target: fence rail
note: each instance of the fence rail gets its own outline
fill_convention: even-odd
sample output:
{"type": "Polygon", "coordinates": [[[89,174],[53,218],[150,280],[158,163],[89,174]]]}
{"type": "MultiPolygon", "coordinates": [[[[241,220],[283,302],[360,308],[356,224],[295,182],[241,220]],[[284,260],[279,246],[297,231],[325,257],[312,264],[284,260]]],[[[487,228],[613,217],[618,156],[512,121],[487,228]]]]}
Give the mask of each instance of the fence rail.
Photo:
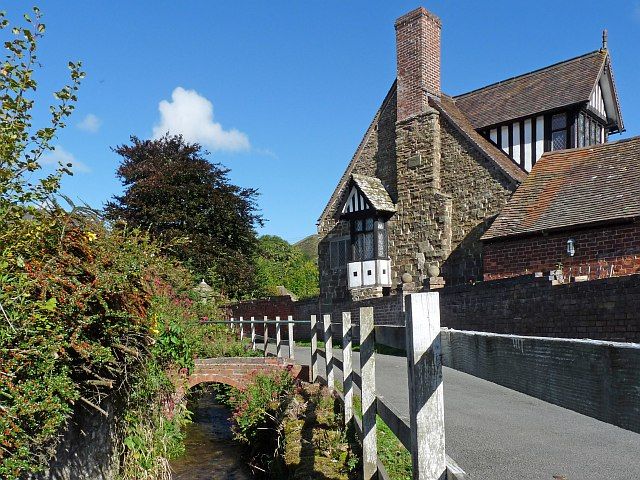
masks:
{"type": "Polygon", "coordinates": [[[333,355],[334,328],[338,323],[332,323],[331,314],[322,315],[321,328],[325,345],[324,352],[317,348],[318,322],[314,314],[307,320],[294,320],[290,315],[286,320],[276,317],[274,321],[265,317],[261,320],[239,318],[226,321],[210,321],[206,323],[227,323],[233,328],[239,324],[239,336],[243,338],[245,326],[249,326],[252,348],[257,349],[256,325],[263,325],[262,339],[265,357],[268,353],[270,334],[268,326],[275,325],[275,354],[280,358],[283,354],[282,325],[287,325],[289,358],[295,359],[294,325],[299,324],[310,324],[311,348],[310,382],[321,380],[318,370],[318,357],[323,356],[325,360],[324,377],[329,388],[339,394],[344,404],[345,424],[355,429],[363,447],[363,479],[368,480],[389,478],[377,456],[376,416],[380,416],[411,454],[413,467],[413,480],[440,480],[465,478],[464,473],[445,455],[442,373],[439,303],[438,293],[431,292],[408,295],[406,302],[406,327],[374,327],[373,307],[362,307],[359,313],[360,360],[359,375],[353,370],[353,347],[354,329],[349,312],[344,312],[341,319],[342,333],[342,362],[333,355]],[[408,386],[410,413],[408,418],[401,416],[377,394],[375,384],[375,343],[386,345],[407,351],[408,386]],[[353,403],[354,386],[360,390],[362,403],[362,419],[355,415],[353,403]],[[343,371],[342,392],[335,391],[335,368],[343,371]]]}

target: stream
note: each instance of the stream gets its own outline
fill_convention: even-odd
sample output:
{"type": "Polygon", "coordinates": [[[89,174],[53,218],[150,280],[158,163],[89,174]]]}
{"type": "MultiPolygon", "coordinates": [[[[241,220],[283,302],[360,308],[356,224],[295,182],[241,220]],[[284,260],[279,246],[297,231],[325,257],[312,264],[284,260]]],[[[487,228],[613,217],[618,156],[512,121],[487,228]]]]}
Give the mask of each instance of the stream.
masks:
{"type": "Polygon", "coordinates": [[[232,434],[230,428],[229,411],[216,400],[214,393],[205,391],[189,402],[189,409],[193,412],[192,423],[186,427],[186,451],[184,455],[171,461],[172,474],[172,480],[248,480],[253,478],[250,470],[241,457],[241,447],[232,440],[232,434]]]}

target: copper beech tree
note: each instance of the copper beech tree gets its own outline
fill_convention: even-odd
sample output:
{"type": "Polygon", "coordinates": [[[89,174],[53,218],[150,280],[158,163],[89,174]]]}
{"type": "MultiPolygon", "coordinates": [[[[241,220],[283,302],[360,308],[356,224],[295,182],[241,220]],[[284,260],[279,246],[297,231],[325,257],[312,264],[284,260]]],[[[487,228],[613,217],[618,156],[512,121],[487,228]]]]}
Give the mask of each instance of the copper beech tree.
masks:
{"type": "Polygon", "coordinates": [[[107,217],[115,223],[123,222],[127,225],[148,230],[151,236],[161,241],[168,253],[181,261],[195,273],[231,297],[241,297],[253,289],[257,241],[255,227],[264,223],[257,210],[256,198],[258,194],[256,189],[239,187],[229,182],[228,169],[219,164],[210,162],[206,157],[207,153],[199,144],[186,142],[181,135],[167,135],[154,140],[142,140],[134,136],[130,138],[130,144],[117,146],[114,150],[123,160],[116,173],[125,188],[124,195],[115,197],[106,207],[107,217]]]}

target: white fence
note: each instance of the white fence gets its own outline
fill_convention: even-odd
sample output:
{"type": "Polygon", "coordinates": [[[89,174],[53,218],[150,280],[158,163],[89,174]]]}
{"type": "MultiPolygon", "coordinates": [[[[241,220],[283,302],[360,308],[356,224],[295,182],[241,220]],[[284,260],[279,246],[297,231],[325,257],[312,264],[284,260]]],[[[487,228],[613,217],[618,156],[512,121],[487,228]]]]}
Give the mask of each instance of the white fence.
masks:
{"type": "MultiPolygon", "coordinates": [[[[405,337],[400,342],[386,340],[390,336],[380,332],[380,338],[377,342],[372,307],[360,308],[360,375],[353,371],[352,339],[354,335],[350,312],[342,313],[342,363],[333,356],[334,324],[329,314],[322,318],[326,382],[330,389],[335,389],[335,370],[339,365],[343,374],[341,397],[344,403],[345,422],[347,427],[353,426],[362,442],[363,452],[363,479],[368,480],[388,477],[377,455],[376,416],[380,416],[411,454],[413,467],[413,478],[417,480],[440,480],[465,478],[464,473],[445,455],[445,440],[439,300],[438,293],[416,293],[407,297],[405,337]],[[375,381],[375,343],[397,347],[399,343],[406,347],[408,376],[409,414],[408,422],[377,395],[375,381]],[[362,415],[361,420],[355,415],[353,406],[354,386],[360,388],[362,403],[362,415]]],[[[314,382],[322,380],[318,374],[317,317],[313,316],[308,320],[282,320],[278,317],[274,320],[232,319],[232,324],[240,324],[240,337],[244,335],[244,325],[250,325],[252,347],[256,349],[257,339],[255,325],[262,322],[265,334],[261,337],[266,356],[269,344],[269,325],[275,325],[275,352],[278,357],[283,356],[283,343],[280,332],[283,324],[288,326],[289,357],[294,358],[295,343],[293,339],[293,326],[297,323],[310,323],[311,337],[311,351],[310,380],[314,382]]]]}

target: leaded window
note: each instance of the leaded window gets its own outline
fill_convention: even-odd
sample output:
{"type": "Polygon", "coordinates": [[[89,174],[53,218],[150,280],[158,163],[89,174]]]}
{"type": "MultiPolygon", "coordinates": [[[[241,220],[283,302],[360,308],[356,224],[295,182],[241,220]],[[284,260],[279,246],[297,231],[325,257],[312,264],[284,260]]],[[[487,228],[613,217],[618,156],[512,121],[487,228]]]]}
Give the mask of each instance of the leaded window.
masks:
{"type": "Polygon", "coordinates": [[[557,150],[566,149],[568,145],[567,144],[567,124],[566,113],[560,113],[552,116],[551,129],[551,150],[557,150]]]}
{"type": "Polygon", "coordinates": [[[352,221],[352,261],[365,261],[377,259],[387,259],[387,243],[386,222],[381,219],[370,218],[358,219],[352,221]]]}
{"type": "Polygon", "coordinates": [[[604,127],[595,119],[584,113],[580,113],[578,117],[578,146],[580,147],[593,145],[602,143],[603,139],[603,133],[604,127]]]}
{"type": "Polygon", "coordinates": [[[333,269],[342,268],[346,266],[348,258],[348,251],[350,242],[348,237],[345,237],[337,239],[331,240],[329,245],[330,261],[330,268],[333,269]]]}

